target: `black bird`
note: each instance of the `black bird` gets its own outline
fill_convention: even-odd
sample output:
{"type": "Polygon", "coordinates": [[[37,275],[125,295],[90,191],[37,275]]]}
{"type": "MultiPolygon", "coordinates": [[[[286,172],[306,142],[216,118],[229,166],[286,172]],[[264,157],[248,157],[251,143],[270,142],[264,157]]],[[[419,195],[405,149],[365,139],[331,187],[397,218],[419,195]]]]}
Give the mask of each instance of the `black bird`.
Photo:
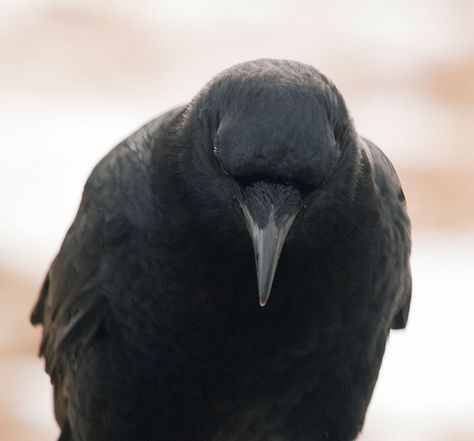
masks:
{"type": "Polygon", "coordinates": [[[98,163],[87,182],[78,213],[48,273],[30,321],[43,325],[41,352],[54,387],[55,416],[61,428],[60,441],[152,441],[347,441],[355,439],[362,427],[390,330],[406,326],[411,294],[410,254],[410,227],[403,193],[392,164],[374,144],[357,134],[341,94],[330,81],[313,67],[292,61],[260,60],[235,65],[214,78],[189,104],[161,115],[127,138],[98,163]]]}

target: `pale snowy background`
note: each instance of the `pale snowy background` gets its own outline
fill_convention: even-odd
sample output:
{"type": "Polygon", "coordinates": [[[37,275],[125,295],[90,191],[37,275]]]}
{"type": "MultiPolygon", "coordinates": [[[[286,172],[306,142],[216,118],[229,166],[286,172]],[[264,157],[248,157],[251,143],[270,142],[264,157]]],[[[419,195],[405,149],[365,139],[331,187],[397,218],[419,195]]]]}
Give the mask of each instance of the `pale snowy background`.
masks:
{"type": "Polygon", "coordinates": [[[473,0],[335,1],[181,1],[3,0],[0,4],[0,441],[50,441],[58,434],[53,418],[49,381],[36,354],[40,331],[29,327],[28,316],[42,278],[76,210],[84,182],[96,161],[130,132],[161,111],[189,100],[214,74],[236,62],[263,57],[289,58],[313,64],[333,79],[346,98],[359,131],[380,145],[395,163],[405,189],[414,228],[413,274],[414,286],[412,309],[407,331],[392,333],[361,441],[474,441],[474,10],[473,0]]]}

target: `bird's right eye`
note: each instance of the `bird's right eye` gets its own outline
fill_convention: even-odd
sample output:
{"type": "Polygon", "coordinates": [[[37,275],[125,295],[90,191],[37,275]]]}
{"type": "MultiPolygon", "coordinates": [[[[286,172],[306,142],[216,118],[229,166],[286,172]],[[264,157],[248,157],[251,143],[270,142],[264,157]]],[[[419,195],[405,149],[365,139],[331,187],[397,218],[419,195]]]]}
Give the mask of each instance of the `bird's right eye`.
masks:
{"type": "Polygon", "coordinates": [[[230,176],[229,172],[226,170],[219,155],[219,151],[218,147],[216,143],[214,143],[212,149],[213,155],[217,163],[224,174],[230,176]]]}

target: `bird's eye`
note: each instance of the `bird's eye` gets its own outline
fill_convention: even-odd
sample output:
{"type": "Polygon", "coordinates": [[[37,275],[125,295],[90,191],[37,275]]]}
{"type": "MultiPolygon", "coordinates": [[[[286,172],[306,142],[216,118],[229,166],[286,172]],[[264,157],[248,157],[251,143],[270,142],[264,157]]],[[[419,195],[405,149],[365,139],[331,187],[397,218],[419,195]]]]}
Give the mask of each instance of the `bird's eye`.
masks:
{"type": "Polygon", "coordinates": [[[228,171],[225,168],[219,155],[219,150],[216,144],[213,144],[212,151],[215,159],[217,163],[220,168],[224,173],[224,174],[229,175],[228,171]]]}

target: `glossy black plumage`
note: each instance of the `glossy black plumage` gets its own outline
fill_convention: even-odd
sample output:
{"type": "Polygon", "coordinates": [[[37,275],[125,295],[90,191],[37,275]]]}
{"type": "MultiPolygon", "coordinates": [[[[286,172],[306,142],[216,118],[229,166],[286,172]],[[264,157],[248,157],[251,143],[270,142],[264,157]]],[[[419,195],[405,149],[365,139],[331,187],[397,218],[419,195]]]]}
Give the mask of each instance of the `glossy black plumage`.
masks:
{"type": "Polygon", "coordinates": [[[410,228],[401,187],[391,163],[373,143],[357,135],[341,96],[332,83],[312,67],[290,61],[260,60],[234,66],[213,79],[190,104],[170,111],[147,124],[111,151],[96,167],[87,181],[79,211],[45,280],[31,322],[43,324],[41,351],[54,387],[56,418],[62,430],[61,440],[88,441],[110,440],[219,441],[352,441],[360,430],[378,373],[390,328],[404,328],[408,315],[412,285],[409,266],[410,228]],[[296,215],[283,247],[267,305],[260,308],[253,247],[241,205],[248,206],[257,226],[265,226],[270,206],[277,225],[285,216],[296,215]]]}

